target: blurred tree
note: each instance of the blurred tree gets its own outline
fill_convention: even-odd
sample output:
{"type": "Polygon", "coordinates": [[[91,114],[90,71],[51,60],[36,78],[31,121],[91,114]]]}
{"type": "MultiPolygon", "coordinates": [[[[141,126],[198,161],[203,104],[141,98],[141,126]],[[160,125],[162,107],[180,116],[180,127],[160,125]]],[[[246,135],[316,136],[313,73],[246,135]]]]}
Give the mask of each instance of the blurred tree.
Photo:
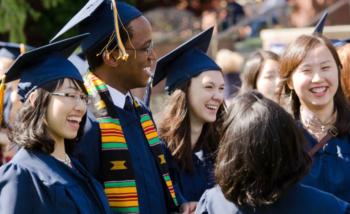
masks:
{"type": "MultiPolygon", "coordinates": [[[[55,34],[88,0],[5,0],[0,0],[0,40],[27,43],[34,46],[41,45],[48,42],[55,34]]],[[[165,7],[174,5],[185,2],[187,6],[183,9],[194,10],[192,0],[122,0],[124,1],[137,6],[142,11],[148,10],[157,7],[165,6],[165,7]]],[[[216,0],[198,0],[194,2],[198,2],[196,9],[197,15],[202,11],[202,7],[210,2],[216,0]]],[[[76,29],[71,30],[67,35],[68,36],[76,34],[76,29]]]]}

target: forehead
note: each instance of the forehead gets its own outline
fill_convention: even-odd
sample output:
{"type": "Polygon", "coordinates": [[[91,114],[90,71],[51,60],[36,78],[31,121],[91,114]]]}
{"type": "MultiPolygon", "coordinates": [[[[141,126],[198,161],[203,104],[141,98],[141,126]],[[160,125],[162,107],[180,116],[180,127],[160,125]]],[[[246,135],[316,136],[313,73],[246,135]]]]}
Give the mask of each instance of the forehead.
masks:
{"type": "Polygon", "coordinates": [[[73,79],[66,78],[62,81],[64,82],[57,88],[62,89],[68,89],[77,90],[81,90],[79,86],[76,82],[76,81],[71,80],[73,79]]]}
{"type": "Polygon", "coordinates": [[[201,73],[197,76],[192,78],[192,82],[205,84],[206,83],[224,84],[224,80],[222,72],[214,70],[208,70],[210,71],[205,71],[201,73]]]}
{"type": "Polygon", "coordinates": [[[142,45],[152,40],[152,29],[151,25],[147,19],[143,16],[141,16],[137,18],[130,22],[129,26],[131,27],[133,36],[131,40],[132,41],[134,45],[142,45]]]}
{"type": "Polygon", "coordinates": [[[311,64],[318,64],[327,61],[334,62],[335,64],[335,60],[331,52],[328,48],[328,47],[322,44],[316,46],[309,51],[308,52],[305,57],[301,62],[300,65],[311,64]]]}

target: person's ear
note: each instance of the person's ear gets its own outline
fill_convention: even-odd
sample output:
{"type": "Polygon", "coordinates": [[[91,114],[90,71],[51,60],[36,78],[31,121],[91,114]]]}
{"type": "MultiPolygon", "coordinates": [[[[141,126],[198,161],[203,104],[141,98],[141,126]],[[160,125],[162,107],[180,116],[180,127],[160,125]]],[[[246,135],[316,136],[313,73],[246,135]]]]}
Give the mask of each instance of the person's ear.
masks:
{"type": "Polygon", "coordinates": [[[290,77],[287,81],[287,85],[290,90],[293,90],[294,88],[293,83],[290,77]]]}
{"type": "Polygon", "coordinates": [[[38,96],[38,94],[36,90],[34,91],[29,95],[28,100],[31,106],[34,107],[35,107],[35,102],[38,96]]]}
{"type": "Polygon", "coordinates": [[[110,66],[115,67],[118,65],[118,52],[116,51],[104,51],[102,55],[102,60],[103,58],[104,63],[110,66]]]}

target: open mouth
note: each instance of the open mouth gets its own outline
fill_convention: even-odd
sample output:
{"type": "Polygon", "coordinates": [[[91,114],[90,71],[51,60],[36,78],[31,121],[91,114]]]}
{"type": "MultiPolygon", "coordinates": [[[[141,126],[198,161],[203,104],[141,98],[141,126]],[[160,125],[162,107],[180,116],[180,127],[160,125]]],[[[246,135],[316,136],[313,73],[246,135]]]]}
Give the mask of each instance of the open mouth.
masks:
{"type": "Polygon", "coordinates": [[[328,87],[324,86],[320,87],[314,87],[308,90],[312,93],[316,93],[315,94],[321,93],[325,93],[328,89],[328,87]]]}
{"type": "Polygon", "coordinates": [[[69,116],[67,119],[67,120],[71,127],[72,126],[74,128],[78,129],[80,125],[81,119],[81,117],[75,116],[69,116]]]}
{"type": "Polygon", "coordinates": [[[216,111],[219,107],[218,105],[208,104],[206,104],[205,107],[210,110],[212,111],[216,111]]]}

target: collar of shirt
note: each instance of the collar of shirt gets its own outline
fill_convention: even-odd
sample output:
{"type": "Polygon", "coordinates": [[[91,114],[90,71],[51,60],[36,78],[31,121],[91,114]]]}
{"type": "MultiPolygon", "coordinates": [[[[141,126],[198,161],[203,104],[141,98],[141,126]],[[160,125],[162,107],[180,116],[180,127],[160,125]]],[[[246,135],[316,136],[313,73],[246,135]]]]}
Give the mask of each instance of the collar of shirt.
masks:
{"type": "Polygon", "coordinates": [[[107,86],[108,90],[112,99],[114,105],[118,107],[123,109],[125,104],[126,97],[129,96],[129,92],[126,94],[124,94],[116,89],[108,85],[107,86]]]}

